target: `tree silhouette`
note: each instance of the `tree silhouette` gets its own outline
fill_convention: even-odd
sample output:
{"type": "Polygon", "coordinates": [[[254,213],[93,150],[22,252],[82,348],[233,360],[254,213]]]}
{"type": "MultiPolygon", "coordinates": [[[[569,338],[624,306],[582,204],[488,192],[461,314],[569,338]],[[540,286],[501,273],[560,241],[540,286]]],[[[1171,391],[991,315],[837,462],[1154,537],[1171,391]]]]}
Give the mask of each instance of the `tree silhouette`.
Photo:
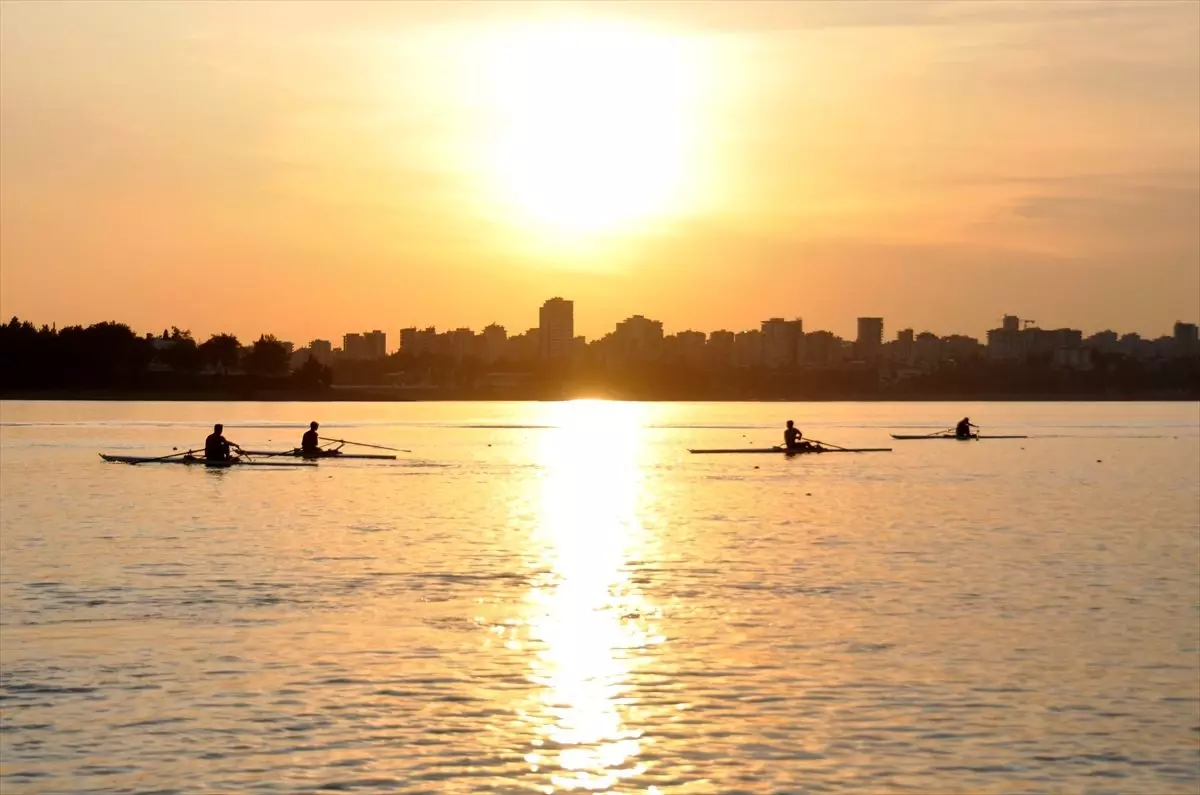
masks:
{"type": "Polygon", "coordinates": [[[236,336],[231,334],[216,334],[199,346],[204,362],[218,370],[224,375],[228,374],[230,370],[237,367],[239,361],[241,346],[236,336]]]}
{"type": "Polygon", "coordinates": [[[310,354],[301,367],[293,373],[293,379],[297,385],[307,387],[330,386],[332,382],[332,372],[330,368],[320,363],[315,357],[310,354]]]}
{"type": "Polygon", "coordinates": [[[245,364],[245,369],[252,374],[262,376],[277,376],[286,375],[290,368],[289,356],[286,348],[272,335],[262,335],[252,346],[246,357],[245,364]]]}
{"type": "Polygon", "coordinates": [[[198,372],[204,366],[204,356],[193,339],[189,337],[172,337],[170,345],[158,352],[158,359],[174,370],[191,374],[198,372]]]}

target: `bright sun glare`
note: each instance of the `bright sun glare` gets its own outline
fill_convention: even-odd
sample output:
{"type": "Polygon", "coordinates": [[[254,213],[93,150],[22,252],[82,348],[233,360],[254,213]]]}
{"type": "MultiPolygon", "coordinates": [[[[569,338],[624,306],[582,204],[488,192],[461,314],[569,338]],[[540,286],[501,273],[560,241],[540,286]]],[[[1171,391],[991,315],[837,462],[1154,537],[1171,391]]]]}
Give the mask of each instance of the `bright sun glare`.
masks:
{"type": "Polygon", "coordinates": [[[488,104],[492,111],[490,168],[494,171],[502,202],[538,232],[569,238],[618,231],[682,209],[695,126],[699,79],[696,61],[680,40],[612,23],[580,21],[548,23],[507,30],[494,38],[486,56],[488,104]]]}

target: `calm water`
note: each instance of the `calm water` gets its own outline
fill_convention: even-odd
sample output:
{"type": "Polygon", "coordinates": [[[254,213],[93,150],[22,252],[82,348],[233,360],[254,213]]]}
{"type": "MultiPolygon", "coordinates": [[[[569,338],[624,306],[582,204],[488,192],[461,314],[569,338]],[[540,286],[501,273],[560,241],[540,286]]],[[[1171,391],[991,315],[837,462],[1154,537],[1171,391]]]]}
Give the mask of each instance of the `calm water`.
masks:
{"type": "Polygon", "coordinates": [[[1200,407],[1195,404],[493,404],[8,404],[0,408],[0,788],[6,792],[232,792],[340,790],[423,792],[1195,793],[1200,785],[1200,407]],[[233,470],[103,464],[97,451],[161,454],[200,443],[213,420],[244,446],[292,445],[314,417],[328,434],[412,449],[397,462],[327,462],[312,470],[233,470]],[[690,456],[684,448],[775,443],[790,416],[811,436],[848,446],[887,446],[889,430],[945,427],[966,411],[989,432],[1030,433],[1028,441],[894,442],[895,452],[856,456],[690,456]]]}

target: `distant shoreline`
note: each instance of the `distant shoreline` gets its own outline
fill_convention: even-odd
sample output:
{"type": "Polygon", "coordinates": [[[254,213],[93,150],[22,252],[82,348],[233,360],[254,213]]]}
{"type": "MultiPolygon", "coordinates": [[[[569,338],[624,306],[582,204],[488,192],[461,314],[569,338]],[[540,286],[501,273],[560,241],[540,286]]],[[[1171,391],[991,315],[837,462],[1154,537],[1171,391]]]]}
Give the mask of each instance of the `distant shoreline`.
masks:
{"type": "Polygon", "coordinates": [[[538,394],[539,390],[504,390],[481,395],[478,391],[443,390],[420,392],[384,387],[332,388],[319,393],[264,390],[229,392],[203,391],[198,392],[102,390],[25,390],[0,393],[0,400],[40,402],[70,401],[123,402],[300,402],[307,403],[362,402],[426,403],[449,402],[556,402],[581,399],[594,399],[642,402],[752,403],[923,402],[1052,402],[1108,403],[1113,402],[1200,402],[1200,390],[1189,394],[1168,393],[1094,394],[1041,393],[1007,394],[942,393],[915,395],[870,394],[749,396],[732,395],[716,396],[663,395],[657,396],[611,393],[581,389],[557,394],[538,394]]]}

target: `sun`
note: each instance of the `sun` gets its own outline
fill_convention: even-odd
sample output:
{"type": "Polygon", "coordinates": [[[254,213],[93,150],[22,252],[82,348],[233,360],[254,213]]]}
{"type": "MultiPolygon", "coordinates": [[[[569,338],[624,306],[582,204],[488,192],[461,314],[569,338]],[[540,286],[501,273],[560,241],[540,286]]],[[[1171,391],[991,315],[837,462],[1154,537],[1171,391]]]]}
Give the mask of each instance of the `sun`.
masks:
{"type": "Polygon", "coordinates": [[[582,20],[548,22],[506,30],[495,38],[487,62],[488,158],[497,198],[514,219],[544,233],[568,237],[593,235],[627,229],[684,209],[688,199],[689,167],[693,164],[701,85],[697,59],[681,39],[612,22],[582,20]]]}

